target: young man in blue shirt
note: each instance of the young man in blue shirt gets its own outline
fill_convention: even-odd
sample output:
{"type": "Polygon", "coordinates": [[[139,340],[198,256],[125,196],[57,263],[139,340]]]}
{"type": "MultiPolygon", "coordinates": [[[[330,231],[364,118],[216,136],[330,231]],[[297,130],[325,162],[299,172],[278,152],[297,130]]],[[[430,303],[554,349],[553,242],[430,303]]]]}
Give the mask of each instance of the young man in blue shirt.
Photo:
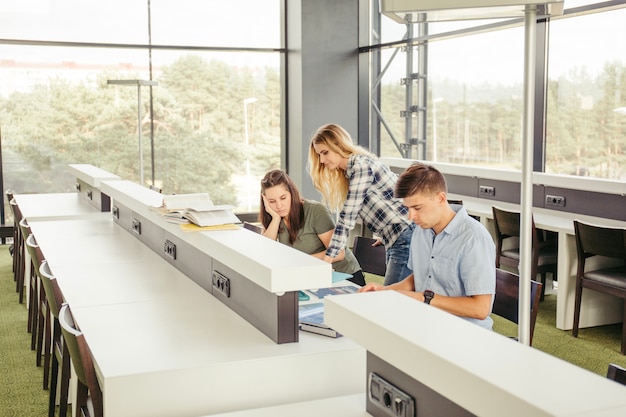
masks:
{"type": "Polygon", "coordinates": [[[409,210],[409,217],[417,226],[412,234],[408,266],[413,272],[403,280],[395,284],[385,286],[374,283],[367,284],[361,291],[394,290],[458,316],[491,330],[493,322],[490,317],[495,291],[495,247],[493,239],[484,226],[468,215],[465,209],[458,205],[451,206],[447,201],[447,186],[444,176],[434,167],[421,163],[414,163],[401,174],[395,186],[395,197],[403,199],[403,203],[409,210]]]}

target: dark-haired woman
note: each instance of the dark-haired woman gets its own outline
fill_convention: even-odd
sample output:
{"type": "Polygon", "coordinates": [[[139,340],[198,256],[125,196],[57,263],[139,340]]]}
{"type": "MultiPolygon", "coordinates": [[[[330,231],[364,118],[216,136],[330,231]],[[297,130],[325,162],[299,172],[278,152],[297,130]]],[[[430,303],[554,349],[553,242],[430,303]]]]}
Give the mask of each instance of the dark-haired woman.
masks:
{"type": "MultiPolygon", "coordinates": [[[[322,203],[310,200],[303,199],[295,185],[288,175],[283,170],[274,170],[268,172],[261,181],[260,221],[263,226],[263,235],[323,260],[335,228],[335,224],[328,209],[322,203]]],[[[332,266],[334,270],[354,275],[350,280],[361,286],[365,285],[365,279],[359,264],[351,251],[346,247],[337,257],[333,259],[332,266]]]]}

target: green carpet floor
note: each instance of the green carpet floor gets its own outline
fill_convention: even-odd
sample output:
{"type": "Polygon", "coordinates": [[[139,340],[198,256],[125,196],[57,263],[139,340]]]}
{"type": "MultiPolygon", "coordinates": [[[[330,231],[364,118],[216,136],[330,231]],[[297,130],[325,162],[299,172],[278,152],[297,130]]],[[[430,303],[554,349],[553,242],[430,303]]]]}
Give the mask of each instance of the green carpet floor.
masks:
{"type": "Polygon", "coordinates": [[[36,353],[30,349],[31,336],[27,331],[27,312],[25,304],[19,304],[12,272],[12,259],[8,250],[8,245],[0,245],[0,417],[44,417],[48,415],[48,391],[42,390],[43,380],[43,368],[36,366],[36,353]]]}
{"type": "MultiPolygon", "coordinates": [[[[30,350],[30,336],[27,332],[27,312],[25,304],[19,304],[12,272],[12,259],[9,254],[8,245],[0,245],[0,417],[47,417],[48,391],[42,390],[43,369],[35,366],[35,352],[30,350]]],[[[556,329],[555,324],[556,294],[548,294],[540,306],[534,337],[533,347],[541,350],[586,369],[604,376],[609,363],[615,363],[626,367],[626,357],[619,353],[620,346],[621,324],[585,329],[581,329],[578,338],[573,338],[570,332],[556,329]]],[[[517,335],[516,326],[494,316],[494,330],[505,335],[517,335]]],[[[380,277],[365,274],[367,281],[378,281],[380,277]]]]}

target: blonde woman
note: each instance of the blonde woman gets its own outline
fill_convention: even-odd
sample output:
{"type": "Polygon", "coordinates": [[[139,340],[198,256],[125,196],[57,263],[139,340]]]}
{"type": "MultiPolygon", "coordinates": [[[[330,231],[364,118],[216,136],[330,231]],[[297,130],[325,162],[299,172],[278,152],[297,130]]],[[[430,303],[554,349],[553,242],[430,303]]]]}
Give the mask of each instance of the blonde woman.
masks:
{"type": "Polygon", "coordinates": [[[347,131],[337,124],[327,124],[319,128],[311,140],[309,152],[309,172],[315,187],[322,195],[325,203],[333,212],[339,212],[339,218],[325,255],[324,260],[330,262],[346,248],[349,233],[356,223],[357,219],[361,217],[363,224],[385,245],[387,269],[384,283],[388,285],[402,280],[411,274],[411,270],[407,266],[411,236],[414,226],[407,216],[408,210],[402,204],[401,200],[394,197],[394,188],[398,176],[388,167],[380,162],[377,157],[363,148],[355,145],[347,131]]]}

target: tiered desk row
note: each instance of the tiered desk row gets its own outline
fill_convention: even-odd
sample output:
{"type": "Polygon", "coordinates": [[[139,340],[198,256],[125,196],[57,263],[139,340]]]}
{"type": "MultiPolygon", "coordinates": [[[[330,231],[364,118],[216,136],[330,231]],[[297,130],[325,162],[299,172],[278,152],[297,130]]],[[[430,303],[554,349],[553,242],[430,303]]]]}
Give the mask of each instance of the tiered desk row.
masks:
{"type": "Polygon", "coordinates": [[[90,347],[103,393],[105,417],[226,415],[235,416],[436,416],[440,415],[519,416],[622,416],[626,411],[625,387],[393,292],[346,295],[326,298],[326,322],[346,336],[336,339],[297,331],[298,290],[332,286],[330,265],[244,229],[184,233],[179,226],[165,222],[150,206],[160,205],[161,194],[121,179],[97,179],[92,170],[79,166],[77,173],[82,191],[76,195],[19,195],[17,200],[90,347]],[[99,188],[90,198],[82,193],[89,187],[99,188]],[[111,212],[99,212],[108,202],[111,212]]]}

